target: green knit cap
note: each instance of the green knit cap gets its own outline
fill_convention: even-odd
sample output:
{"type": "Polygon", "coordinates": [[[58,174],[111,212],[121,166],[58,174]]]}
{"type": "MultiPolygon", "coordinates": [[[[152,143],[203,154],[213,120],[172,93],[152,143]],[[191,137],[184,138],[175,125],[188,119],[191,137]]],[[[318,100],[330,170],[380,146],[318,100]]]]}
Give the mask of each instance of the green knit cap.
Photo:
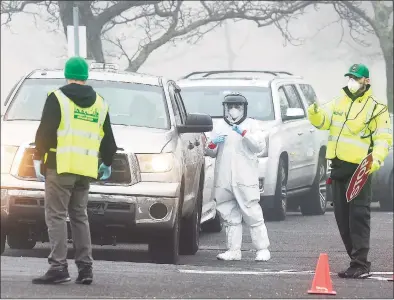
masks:
{"type": "Polygon", "coordinates": [[[89,68],[88,64],[84,58],[80,57],[72,57],[66,62],[64,70],[64,75],[66,79],[71,79],[75,80],[86,81],[88,78],[89,72],[89,68]]]}

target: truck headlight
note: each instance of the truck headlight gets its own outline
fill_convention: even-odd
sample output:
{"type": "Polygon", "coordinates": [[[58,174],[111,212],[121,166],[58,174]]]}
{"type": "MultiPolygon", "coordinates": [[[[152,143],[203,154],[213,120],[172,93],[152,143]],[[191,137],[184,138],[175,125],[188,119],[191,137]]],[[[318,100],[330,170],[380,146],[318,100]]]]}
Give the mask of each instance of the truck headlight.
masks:
{"type": "Polygon", "coordinates": [[[266,146],[264,151],[263,151],[257,155],[259,158],[266,157],[268,157],[269,149],[269,138],[268,134],[265,138],[265,142],[266,146]]]}
{"type": "Polygon", "coordinates": [[[11,169],[12,164],[16,153],[18,149],[18,147],[14,146],[7,146],[1,145],[1,173],[9,173],[11,169]]]}
{"type": "Polygon", "coordinates": [[[170,171],[173,167],[174,163],[174,157],[172,153],[163,153],[159,154],[136,154],[139,164],[141,173],[161,173],[170,171]]]}

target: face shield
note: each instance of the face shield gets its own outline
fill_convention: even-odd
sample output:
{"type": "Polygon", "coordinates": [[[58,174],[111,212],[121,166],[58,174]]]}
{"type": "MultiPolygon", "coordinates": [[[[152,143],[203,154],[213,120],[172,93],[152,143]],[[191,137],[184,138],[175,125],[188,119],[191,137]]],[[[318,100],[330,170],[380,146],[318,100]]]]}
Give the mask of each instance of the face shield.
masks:
{"type": "Polygon", "coordinates": [[[223,113],[225,121],[230,125],[239,124],[245,120],[247,115],[247,101],[245,97],[239,94],[231,94],[226,96],[224,101],[223,104],[223,108],[224,112],[223,113]]]}

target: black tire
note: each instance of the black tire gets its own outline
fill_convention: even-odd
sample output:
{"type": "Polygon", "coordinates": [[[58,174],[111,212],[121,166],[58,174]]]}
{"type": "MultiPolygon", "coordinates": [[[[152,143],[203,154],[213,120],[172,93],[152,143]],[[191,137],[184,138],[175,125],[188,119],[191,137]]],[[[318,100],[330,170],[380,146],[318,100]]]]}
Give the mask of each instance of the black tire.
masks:
{"type": "Polygon", "coordinates": [[[180,225],[180,217],[178,211],[176,218],[174,226],[171,230],[163,232],[159,235],[154,237],[156,238],[150,242],[149,247],[149,251],[151,258],[155,263],[160,264],[177,264],[179,259],[179,247],[180,225]]]}
{"type": "Polygon", "coordinates": [[[6,238],[6,234],[2,233],[1,234],[1,253],[2,255],[5,249],[6,238]]]}
{"type": "Polygon", "coordinates": [[[201,225],[202,229],[203,232],[210,233],[217,233],[222,231],[223,225],[221,221],[220,216],[218,212],[216,212],[215,218],[210,220],[206,222],[201,225]]]}
{"type": "Polygon", "coordinates": [[[298,198],[289,198],[291,199],[287,199],[287,211],[296,212],[298,211],[300,206],[298,198]]]}
{"type": "Polygon", "coordinates": [[[274,207],[271,209],[266,209],[265,218],[270,221],[282,221],[286,219],[287,203],[287,171],[286,164],[282,156],[279,161],[277,178],[275,194],[274,199],[274,207]]]}
{"type": "Polygon", "coordinates": [[[18,232],[14,232],[8,233],[7,238],[7,242],[10,248],[12,249],[16,249],[29,250],[34,248],[36,244],[36,240],[29,240],[28,232],[24,231],[20,231],[18,232]]]}
{"type": "Polygon", "coordinates": [[[200,187],[193,212],[188,218],[184,218],[181,223],[180,239],[179,248],[179,253],[182,255],[195,255],[199,248],[199,242],[201,226],[200,221],[201,221],[202,201],[202,190],[200,187]]]}
{"type": "Polygon", "coordinates": [[[379,200],[380,206],[380,210],[383,211],[388,211],[392,212],[394,210],[393,207],[394,201],[393,196],[393,171],[390,176],[389,182],[390,182],[389,188],[390,190],[390,197],[381,197],[379,200]]]}
{"type": "Polygon", "coordinates": [[[321,155],[319,158],[318,163],[317,172],[311,189],[300,202],[300,206],[302,214],[307,216],[314,215],[324,215],[326,211],[327,203],[326,183],[327,177],[327,163],[325,158],[321,155]]]}
{"type": "MultiPolygon", "coordinates": [[[[181,221],[182,209],[183,200],[179,202],[178,210],[175,216],[174,226],[172,229],[161,232],[157,235],[155,234],[149,245],[148,251],[153,262],[160,264],[177,264],[179,260],[179,252],[180,230],[180,225],[181,221]]],[[[184,184],[182,183],[180,194],[184,198],[184,184]]]]}

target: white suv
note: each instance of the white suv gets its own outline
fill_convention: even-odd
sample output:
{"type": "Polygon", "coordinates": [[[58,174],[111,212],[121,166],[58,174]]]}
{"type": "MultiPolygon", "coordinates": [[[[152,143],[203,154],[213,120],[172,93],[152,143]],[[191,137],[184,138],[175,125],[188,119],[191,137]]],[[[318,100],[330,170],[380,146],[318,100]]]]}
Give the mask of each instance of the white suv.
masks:
{"type": "MultiPolygon", "coordinates": [[[[315,129],[307,119],[307,107],[315,101],[317,97],[311,85],[299,76],[294,76],[288,72],[274,71],[226,71],[210,71],[194,72],[184,77],[177,82],[181,89],[182,98],[188,111],[210,114],[214,122],[223,117],[223,108],[222,103],[224,95],[231,92],[240,92],[248,99],[248,116],[259,121],[261,125],[261,130],[267,132],[267,150],[259,155],[259,175],[261,202],[266,219],[273,220],[285,220],[287,209],[296,210],[300,207],[303,215],[320,215],[325,213],[326,207],[325,187],[326,175],[326,162],[325,158],[327,133],[315,129]]],[[[212,187],[214,160],[206,156],[206,178],[205,183],[204,202],[216,203],[213,198],[212,187]]]]}

